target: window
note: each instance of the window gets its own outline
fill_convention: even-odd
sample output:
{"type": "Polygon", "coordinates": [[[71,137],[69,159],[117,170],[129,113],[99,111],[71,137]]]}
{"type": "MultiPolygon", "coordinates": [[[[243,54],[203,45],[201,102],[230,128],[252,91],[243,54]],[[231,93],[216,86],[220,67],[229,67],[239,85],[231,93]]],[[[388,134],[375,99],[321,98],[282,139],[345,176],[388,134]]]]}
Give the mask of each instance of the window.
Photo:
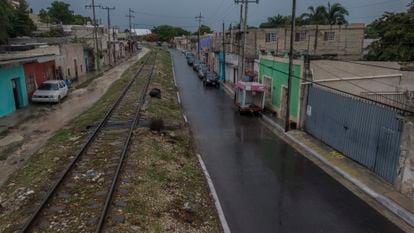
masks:
{"type": "Polygon", "coordinates": [[[67,71],[69,78],[71,76],[70,69],[71,68],[68,68],[68,73],[67,71]]]}
{"type": "Polygon", "coordinates": [[[324,35],[324,40],[326,41],[331,40],[335,40],[335,32],[325,32],[324,35]]]}
{"type": "Polygon", "coordinates": [[[296,32],[295,35],[295,41],[297,42],[301,41],[305,41],[306,37],[306,32],[296,32]]]}
{"type": "Polygon", "coordinates": [[[266,36],[265,41],[266,43],[271,42],[275,42],[277,40],[276,33],[274,32],[270,32],[266,33],[266,36]]]}
{"type": "Polygon", "coordinates": [[[29,74],[31,75],[27,76],[26,80],[26,84],[28,92],[32,92],[32,91],[36,90],[36,86],[35,79],[33,74],[29,74]]]}

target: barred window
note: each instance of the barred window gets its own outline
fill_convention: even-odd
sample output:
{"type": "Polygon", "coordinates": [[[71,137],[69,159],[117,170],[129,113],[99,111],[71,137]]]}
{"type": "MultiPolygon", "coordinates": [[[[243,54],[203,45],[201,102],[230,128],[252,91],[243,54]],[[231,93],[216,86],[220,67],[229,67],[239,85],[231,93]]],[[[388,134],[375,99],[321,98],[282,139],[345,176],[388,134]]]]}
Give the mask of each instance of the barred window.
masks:
{"type": "Polygon", "coordinates": [[[305,41],[306,39],[306,32],[296,32],[295,35],[295,41],[297,42],[301,41],[305,41]]]}
{"type": "Polygon", "coordinates": [[[276,33],[274,32],[270,32],[266,33],[265,43],[266,42],[275,42],[276,40],[276,33]]]}
{"type": "Polygon", "coordinates": [[[29,74],[31,75],[26,76],[26,83],[27,91],[30,92],[31,92],[35,91],[37,87],[36,86],[35,78],[33,74],[29,74]]]}
{"type": "Polygon", "coordinates": [[[324,35],[324,40],[327,41],[331,40],[335,40],[335,32],[329,31],[331,32],[325,32],[324,35]]]}

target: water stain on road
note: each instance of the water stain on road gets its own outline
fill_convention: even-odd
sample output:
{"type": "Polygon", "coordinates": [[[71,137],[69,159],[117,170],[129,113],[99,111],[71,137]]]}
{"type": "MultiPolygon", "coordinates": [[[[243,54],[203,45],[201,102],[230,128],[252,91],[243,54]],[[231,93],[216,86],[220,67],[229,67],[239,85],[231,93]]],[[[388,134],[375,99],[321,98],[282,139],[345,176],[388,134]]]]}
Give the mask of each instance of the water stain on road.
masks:
{"type": "Polygon", "coordinates": [[[249,116],[240,116],[236,110],[231,99],[223,90],[205,89],[191,68],[187,66],[184,57],[178,52],[172,51],[176,76],[185,112],[188,118],[194,135],[197,148],[201,154],[213,181],[231,230],[238,233],[264,232],[334,232],[353,233],[384,232],[396,233],[402,231],[397,227],[299,153],[265,127],[257,118],[249,116]]]}

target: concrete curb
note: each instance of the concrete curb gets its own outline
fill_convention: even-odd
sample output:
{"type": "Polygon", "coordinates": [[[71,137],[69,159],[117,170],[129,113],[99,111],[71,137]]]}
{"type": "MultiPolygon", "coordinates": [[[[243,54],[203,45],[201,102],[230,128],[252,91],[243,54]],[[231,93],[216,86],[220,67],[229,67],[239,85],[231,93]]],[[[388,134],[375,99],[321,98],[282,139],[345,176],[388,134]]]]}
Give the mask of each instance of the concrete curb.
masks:
{"type": "MultiPolygon", "coordinates": [[[[224,233],[231,233],[229,226],[226,219],[220,202],[210,175],[200,154],[197,154],[197,156],[205,178],[206,178],[209,188],[211,194],[214,201],[215,207],[217,211],[222,229],[224,233]]],[[[178,87],[176,80],[176,76],[174,66],[174,62],[171,52],[170,55],[172,63],[173,77],[174,81],[177,91],[177,98],[182,111],[183,117],[187,125],[188,123],[188,119],[186,115],[184,114],[181,100],[178,87]]]]}
{"type": "MultiPolygon", "coordinates": [[[[414,227],[414,214],[408,211],[404,208],[392,200],[373,190],[355,178],[334,165],[326,159],[297,139],[290,134],[284,132],[284,130],[281,126],[277,124],[268,117],[262,114],[262,120],[269,124],[279,132],[284,135],[297,145],[319,160],[339,174],[357,187],[369,196],[375,200],[404,221],[411,226],[414,227]]],[[[225,92],[231,97],[234,95],[234,91],[226,85],[222,85],[225,92]]]]}
{"type": "Polygon", "coordinates": [[[288,133],[285,133],[283,128],[274,122],[268,117],[262,114],[262,119],[288,138],[294,143],[301,147],[304,150],[312,155],[346,179],[372,198],[413,227],[414,227],[414,214],[408,211],[402,207],[392,200],[373,190],[361,182],[339,168],[320,155],[315,151],[307,146],[303,143],[288,133]]]}
{"type": "Polygon", "coordinates": [[[226,219],[223,211],[217,194],[213,183],[208,171],[200,154],[197,154],[198,159],[202,169],[205,177],[207,180],[208,185],[214,201],[215,206],[218,212],[219,217],[222,227],[224,233],[231,233],[231,232],[226,219]]]}

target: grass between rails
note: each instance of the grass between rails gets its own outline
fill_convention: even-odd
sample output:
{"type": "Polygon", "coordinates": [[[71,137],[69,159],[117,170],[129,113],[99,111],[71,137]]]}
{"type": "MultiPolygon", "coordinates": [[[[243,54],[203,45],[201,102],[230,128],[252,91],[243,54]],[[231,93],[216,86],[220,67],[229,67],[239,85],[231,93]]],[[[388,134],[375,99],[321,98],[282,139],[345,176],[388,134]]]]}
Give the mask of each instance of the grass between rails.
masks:
{"type": "Polygon", "coordinates": [[[33,208],[34,203],[40,200],[53,183],[57,176],[73,157],[80,148],[92,128],[98,124],[104,115],[109,109],[122,90],[139,68],[141,64],[146,59],[145,57],[126,70],[120,79],[114,82],[105,94],[101,97],[99,101],[88,110],[73,120],[67,125],[56,133],[53,137],[20,168],[9,179],[0,189],[0,232],[13,232],[13,225],[21,223],[24,218],[28,216],[27,209],[33,208]]]}
{"type": "MultiPolygon", "coordinates": [[[[109,224],[111,232],[160,232],[221,232],[215,208],[209,192],[208,187],[195,154],[189,129],[184,127],[174,130],[168,130],[161,132],[154,132],[146,128],[139,128],[135,131],[133,140],[127,160],[127,164],[124,176],[129,180],[121,184],[119,188],[128,190],[127,195],[119,195],[115,197],[115,201],[124,201],[128,204],[124,209],[115,207],[112,211],[126,215],[126,221],[122,224],[109,224]]],[[[143,113],[144,118],[152,118],[163,119],[166,124],[179,124],[184,125],[181,112],[181,108],[177,101],[176,92],[172,75],[172,64],[169,53],[164,50],[158,50],[158,59],[153,78],[149,90],[155,87],[162,90],[162,99],[147,97],[147,105],[143,113]]]]}

